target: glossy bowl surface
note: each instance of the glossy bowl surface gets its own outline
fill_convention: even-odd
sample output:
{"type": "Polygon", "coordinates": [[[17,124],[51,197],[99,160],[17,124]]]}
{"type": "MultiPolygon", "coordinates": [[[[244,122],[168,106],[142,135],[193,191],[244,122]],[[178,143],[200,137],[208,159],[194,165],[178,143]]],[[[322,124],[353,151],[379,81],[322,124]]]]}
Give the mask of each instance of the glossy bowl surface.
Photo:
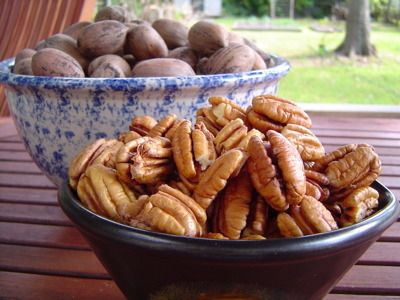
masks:
{"type": "Polygon", "coordinates": [[[285,59],[274,56],[276,66],[269,69],[244,73],[179,77],[117,78],[70,78],[16,75],[10,72],[10,66],[14,63],[12,59],[0,62],[0,84],[6,85],[6,95],[11,114],[14,119],[18,131],[28,151],[41,170],[58,186],[66,178],[69,163],[78,151],[93,140],[104,137],[114,138],[122,131],[126,131],[131,119],[136,115],[150,115],[158,119],[170,113],[174,113],[182,118],[193,119],[197,108],[206,105],[209,96],[224,96],[234,100],[245,107],[250,103],[253,96],[264,94],[276,94],[278,81],[290,70],[290,65],[285,59]]]}
{"type": "Polygon", "coordinates": [[[64,183],[59,190],[59,203],[66,214],[85,237],[102,263],[128,299],[166,299],[170,300],[193,299],[223,299],[228,295],[237,297],[228,299],[322,299],[367,249],[390,225],[396,221],[400,211],[399,203],[388,189],[375,181],[372,186],[379,191],[379,211],[358,224],[327,233],[295,238],[258,241],[232,241],[182,237],[148,231],[130,227],[96,215],[81,205],[73,191],[64,183]]]}

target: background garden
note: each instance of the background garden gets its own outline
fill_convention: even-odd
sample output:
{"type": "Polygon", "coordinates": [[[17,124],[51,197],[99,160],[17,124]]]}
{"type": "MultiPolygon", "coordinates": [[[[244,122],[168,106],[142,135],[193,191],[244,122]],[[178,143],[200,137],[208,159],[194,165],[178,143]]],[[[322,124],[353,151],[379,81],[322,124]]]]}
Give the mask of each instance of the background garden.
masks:
{"type": "Polygon", "coordinates": [[[300,102],[396,105],[400,104],[400,0],[369,0],[371,34],[370,40],[376,50],[376,55],[348,57],[337,55],[334,50],[343,42],[345,35],[349,1],[327,0],[220,0],[221,10],[220,15],[211,17],[204,12],[208,1],[136,1],[130,0],[120,1],[107,1],[99,1],[99,5],[118,4],[124,3],[138,13],[152,5],[160,9],[173,7],[173,17],[190,24],[201,18],[210,18],[258,44],[263,50],[286,57],[292,65],[291,71],[282,81],[279,87],[279,95],[294,99],[300,102]],[[183,4],[187,2],[191,3],[189,11],[183,4]]]}

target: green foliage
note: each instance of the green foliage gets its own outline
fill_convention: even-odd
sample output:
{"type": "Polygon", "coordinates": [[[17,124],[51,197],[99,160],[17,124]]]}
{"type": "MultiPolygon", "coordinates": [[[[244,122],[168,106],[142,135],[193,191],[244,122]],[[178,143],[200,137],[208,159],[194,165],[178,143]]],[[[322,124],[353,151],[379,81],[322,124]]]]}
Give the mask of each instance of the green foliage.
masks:
{"type": "Polygon", "coordinates": [[[239,1],[231,0],[223,0],[223,7],[226,14],[236,16],[254,16],[261,17],[269,14],[269,0],[243,0],[239,1]]]}
{"type": "MultiPolygon", "coordinates": [[[[238,16],[256,16],[260,17],[262,16],[269,15],[270,11],[270,0],[243,0],[239,1],[231,0],[223,0],[223,6],[224,10],[227,15],[238,16]]],[[[316,18],[322,18],[326,17],[330,15],[332,5],[335,3],[335,0],[295,0],[295,10],[296,16],[304,16],[316,18]]],[[[285,13],[278,10],[282,7],[276,4],[276,15],[278,16],[287,15],[287,12],[285,13]]],[[[277,0],[278,2],[283,0],[277,0]]]]}

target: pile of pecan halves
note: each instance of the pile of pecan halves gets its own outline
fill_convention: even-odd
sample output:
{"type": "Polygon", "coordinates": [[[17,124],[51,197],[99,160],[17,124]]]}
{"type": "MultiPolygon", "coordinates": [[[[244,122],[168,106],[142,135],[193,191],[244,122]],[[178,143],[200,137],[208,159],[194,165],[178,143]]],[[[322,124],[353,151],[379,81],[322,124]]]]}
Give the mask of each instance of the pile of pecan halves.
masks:
{"type": "Polygon", "coordinates": [[[330,231],[359,222],[377,209],[379,193],[369,185],[380,175],[381,161],[371,145],[363,144],[351,144],[343,146],[332,152],[326,153],[322,144],[310,129],[312,125],[311,119],[301,108],[291,101],[270,95],[263,95],[252,98],[252,105],[246,110],[224,97],[209,97],[210,106],[201,108],[197,112],[195,124],[171,114],[156,122],[151,116],[138,116],[133,118],[128,131],[121,134],[118,139],[100,139],[85,148],[72,162],[69,171],[69,183],[85,206],[96,213],[119,222],[144,229],[178,235],[220,239],[241,239],[254,240],[283,237],[294,237],[330,231]]]}

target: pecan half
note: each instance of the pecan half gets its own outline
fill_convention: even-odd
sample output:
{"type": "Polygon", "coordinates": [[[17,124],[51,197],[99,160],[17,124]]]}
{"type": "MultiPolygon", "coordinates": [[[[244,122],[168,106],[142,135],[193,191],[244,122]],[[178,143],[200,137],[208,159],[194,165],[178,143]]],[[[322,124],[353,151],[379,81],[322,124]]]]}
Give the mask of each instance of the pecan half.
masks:
{"type": "Polygon", "coordinates": [[[298,106],[293,102],[289,100],[281,98],[271,95],[261,95],[253,98],[252,103],[252,109],[253,111],[266,117],[267,119],[277,123],[284,126],[288,124],[296,124],[301,125],[307,128],[310,128],[312,124],[311,120],[307,114],[298,106]]]}
{"type": "Polygon", "coordinates": [[[295,205],[291,206],[289,213],[280,213],[277,218],[277,225],[282,235],[286,237],[291,237],[307,235],[318,233],[328,232],[338,228],[337,224],[329,210],[328,210],[317,200],[309,196],[304,196],[303,200],[300,205],[295,205]]]}
{"type": "Polygon", "coordinates": [[[246,137],[248,129],[244,124],[243,120],[239,119],[239,118],[231,121],[223,127],[215,137],[214,141],[216,149],[218,153],[222,153],[229,150],[234,148],[246,137]]]}
{"type": "Polygon", "coordinates": [[[313,169],[322,170],[329,180],[332,196],[335,200],[343,198],[359,187],[368,186],[378,177],[381,171],[381,162],[378,156],[374,150],[370,145],[362,144],[349,144],[329,153],[317,161],[313,167],[313,169]]]}
{"type": "Polygon", "coordinates": [[[85,206],[94,212],[109,218],[125,223],[136,216],[141,210],[145,203],[145,199],[143,198],[138,199],[130,188],[126,184],[119,180],[114,169],[109,168],[99,164],[88,167],[87,169],[78,182],[77,191],[79,198],[85,206]]]}
{"type": "Polygon", "coordinates": [[[151,129],[155,126],[156,126],[157,122],[153,117],[146,115],[144,116],[137,116],[132,119],[129,128],[129,130],[137,133],[141,136],[144,136],[148,134],[151,129]]]}
{"type": "Polygon", "coordinates": [[[123,144],[116,140],[111,139],[109,140],[103,139],[99,139],[94,142],[86,147],[73,159],[71,163],[68,171],[69,183],[72,188],[75,189],[77,188],[78,181],[80,177],[90,165],[99,164],[104,165],[108,167],[115,167],[115,154],[123,144]]]}
{"type": "Polygon", "coordinates": [[[250,209],[250,204],[252,200],[252,196],[253,188],[248,175],[244,170],[238,176],[230,180],[227,185],[218,211],[218,226],[219,224],[218,232],[221,232],[225,236],[231,239],[240,239],[242,230],[245,228],[247,219],[250,209]]]}
{"type": "MultiPolygon", "coordinates": [[[[193,181],[194,177],[199,177],[198,168],[202,171],[206,170],[211,163],[216,159],[216,153],[214,147],[212,135],[202,123],[196,124],[195,129],[192,130],[190,121],[184,120],[178,126],[172,140],[172,148],[174,160],[180,176],[193,181]]],[[[199,180],[194,180],[196,182],[199,180]]]]}
{"type": "Polygon", "coordinates": [[[151,129],[148,133],[147,135],[150,137],[164,136],[168,131],[174,124],[177,118],[178,117],[174,114],[169,114],[163,118],[153,127],[151,129]]]}
{"type": "Polygon", "coordinates": [[[342,209],[342,214],[340,218],[339,223],[343,226],[348,226],[359,222],[369,215],[371,215],[378,206],[379,202],[378,200],[379,194],[376,190],[371,187],[362,187],[355,190],[349,195],[344,199],[338,203],[342,209]]]}
{"type": "Polygon", "coordinates": [[[312,161],[316,160],[320,158],[325,155],[325,150],[318,138],[310,130],[303,126],[294,124],[288,124],[282,129],[281,134],[283,135],[291,142],[295,145],[300,155],[304,161],[312,161]]]}
{"type": "Polygon", "coordinates": [[[211,111],[215,118],[215,122],[220,126],[224,126],[233,120],[239,118],[243,120],[246,125],[247,119],[246,112],[238,105],[232,101],[224,97],[218,97],[214,96],[209,98],[209,102],[212,106],[211,111]]]}
{"type": "Polygon", "coordinates": [[[213,164],[205,171],[194,191],[193,196],[196,201],[205,209],[210,205],[217,195],[225,186],[229,178],[237,175],[241,169],[247,158],[246,153],[240,150],[233,149],[226,152],[215,160],[213,164]]]}
{"type": "Polygon", "coordinates": [[[142,211],[137,215],[133,224],[140,223],[146,224],[150,228],[155,231],[178,235],[195,236],[201,236],[206,218],[205,210],[201,207],[191,198],[178,190],[172,188],[167,185],[161,185],[158,192],[150,196],[142,211]]]}
{"type": "Polygon", "coordinates": [[[246,227],[242,233],[242,237],[250,236],[255,235],[266,236],[267,231],[268,217],[268,213],[269,207],[261,196],[259,196],[251,203],[249,216],[246,227]]]}
{"type": "Polygon", "coordinates": [[[169,139],[158,137],[153,138],[146,136],[131,141],[122,146],[116,155],[116,168],[119,178],[126,183],[130,184],[134,184],[138,183],[143,184],[153,184],[158,183],[166,178],[173,171],[174,167],[172,161],[172,151],[169,139]]]}

